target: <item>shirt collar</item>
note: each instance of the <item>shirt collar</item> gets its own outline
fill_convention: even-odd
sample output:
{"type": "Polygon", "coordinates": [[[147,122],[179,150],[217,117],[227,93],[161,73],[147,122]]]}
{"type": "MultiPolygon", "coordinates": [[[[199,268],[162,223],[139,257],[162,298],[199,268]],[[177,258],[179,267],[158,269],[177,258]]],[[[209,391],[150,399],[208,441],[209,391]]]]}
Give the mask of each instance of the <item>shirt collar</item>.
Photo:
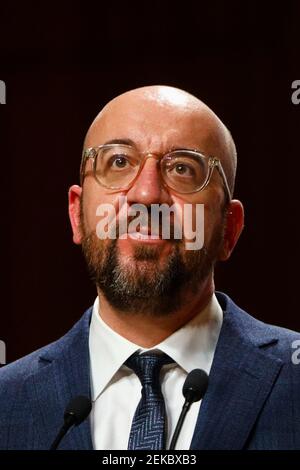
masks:
{"type": "MultiPolygon", "coordinates": [[[[204,370],[209,373],[222,324],[223,317],[222,310],[214,293],[207,306],[189,322],[150,350],[158,349],[168,355],[183,369],[188,373],[195,368],[199,368],[204,370]]],[[[99,308],[99,299],[97,297],[94,303],[91,321],[89,339],[91,386],[92,401],[95,401],[116,373],[128,358],[137,351],[147,351],[148,349],[142,348],[121,336],[113,330],[102,320],[99,308]]]]}

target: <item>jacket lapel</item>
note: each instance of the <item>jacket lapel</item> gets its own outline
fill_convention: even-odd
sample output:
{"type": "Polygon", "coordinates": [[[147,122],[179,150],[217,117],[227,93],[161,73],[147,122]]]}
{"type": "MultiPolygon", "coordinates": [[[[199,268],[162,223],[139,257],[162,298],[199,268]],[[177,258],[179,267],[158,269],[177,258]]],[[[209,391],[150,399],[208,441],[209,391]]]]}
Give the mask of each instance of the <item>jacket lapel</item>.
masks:
{"type": "MultiPolygon", "coordinates": [[[[32,401],[31,407],[34,411],[33,422],[37,424],[35,429],[44,429],[44,433],[32,436],[32,442],[30,448],[48,449],[63,423],[64,410],[72,398],[79,395],[90,397],[89,370],[89,350],[88,343],[91,309],[89,309],[82,318],[65,337],[52,345],[40,358],[41,369],[28,379],[26,384],[27,390],[31,392],[29,396],[32,401]]],[[[64,438],[58,449],[81,449],[85,450],[92,449],[92,443],[89,419],[87,419],[77,427],[72,428],[64,438]]]]}
{"type": "Polygon", "coordinates": [[[196,427],[190,449],[244,449],[248,437],[259,413],[278,375],[282,365],[282,361],[272,356],[264,350],[264,346],[278,341],[274,336],[267,336],[266,327],[239,309],[226,296],[218,294],[218,299],[221,304],[226,302],[223,324],[217,346],[209,379],[209,386],[201,405],[196,427]],[[253,329],[254,320],[256,324],[255,337],[250,336],[253,329]]]}

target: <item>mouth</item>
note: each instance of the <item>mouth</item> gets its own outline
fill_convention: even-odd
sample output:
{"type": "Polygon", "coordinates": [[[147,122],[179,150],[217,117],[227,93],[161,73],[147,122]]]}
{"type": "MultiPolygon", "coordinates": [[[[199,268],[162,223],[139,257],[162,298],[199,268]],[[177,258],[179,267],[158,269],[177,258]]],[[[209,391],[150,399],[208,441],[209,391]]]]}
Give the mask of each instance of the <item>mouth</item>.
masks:
{"type": "Polygon", "coordinates": [[[129,230],[129,231],[126,235],[131,239],[135,241],[153,243],[158,243],[167,242],[168,240],[161,237],[159,232],[159,228],[158,230],[153,230],[149,227],[142,226],[139,230],[129,230]]]}

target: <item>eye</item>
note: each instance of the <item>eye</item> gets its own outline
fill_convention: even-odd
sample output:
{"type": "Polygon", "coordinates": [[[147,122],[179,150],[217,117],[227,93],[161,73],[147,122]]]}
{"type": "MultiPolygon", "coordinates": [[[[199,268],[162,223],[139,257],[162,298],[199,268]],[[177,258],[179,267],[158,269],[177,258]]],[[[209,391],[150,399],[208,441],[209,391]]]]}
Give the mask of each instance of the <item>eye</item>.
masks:
{"type": "Polygon", "coordinates": [[[129,162],[125,155],[119,154],[115,154],[117,155],[113,155],[110,159],[110,164],[112,168],[121,169],[122,169],[126,168],[129,163],[129,162]]]}
{"type": "Polygon", "coordinates": [[[179,177],[190,178],[195,177],[195,169],[193,166],[193,162],[190,163],[192,164],[181,162],[167,162],[166,166],[167,172],[168,170],[169,177],[179,177]]]}
{"type": "Polygon", "coordinates": [[[193,168],[185,164],[179,163],[175,165],[174,169],[177,174],[181,176],[193,176],[194,173],[193,168]]]}

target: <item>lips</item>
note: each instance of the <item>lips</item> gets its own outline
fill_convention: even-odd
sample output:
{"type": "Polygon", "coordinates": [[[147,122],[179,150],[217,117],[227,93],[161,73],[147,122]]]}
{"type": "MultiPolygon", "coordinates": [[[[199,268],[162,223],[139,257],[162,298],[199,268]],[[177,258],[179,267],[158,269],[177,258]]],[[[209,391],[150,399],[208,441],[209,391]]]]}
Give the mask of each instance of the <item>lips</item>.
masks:
{"type": "Polygon", "coordinates": [[[128,232],[128,236],[133,239],[138,240],[158,240],[160,239],[159,230],[153,230],[151,233],[151,229],[152,228],[143,226],[144,227],[140,227],[139,231],[135,230],[129,230],[128,232]]]}
{"type": "Polygon", "coordinates": [[[145,234],[141,232],[131,232],[129,233],[128,234],[129,238],[137,240],[160,240],[160,239],[159,235],[145,234]]]}

